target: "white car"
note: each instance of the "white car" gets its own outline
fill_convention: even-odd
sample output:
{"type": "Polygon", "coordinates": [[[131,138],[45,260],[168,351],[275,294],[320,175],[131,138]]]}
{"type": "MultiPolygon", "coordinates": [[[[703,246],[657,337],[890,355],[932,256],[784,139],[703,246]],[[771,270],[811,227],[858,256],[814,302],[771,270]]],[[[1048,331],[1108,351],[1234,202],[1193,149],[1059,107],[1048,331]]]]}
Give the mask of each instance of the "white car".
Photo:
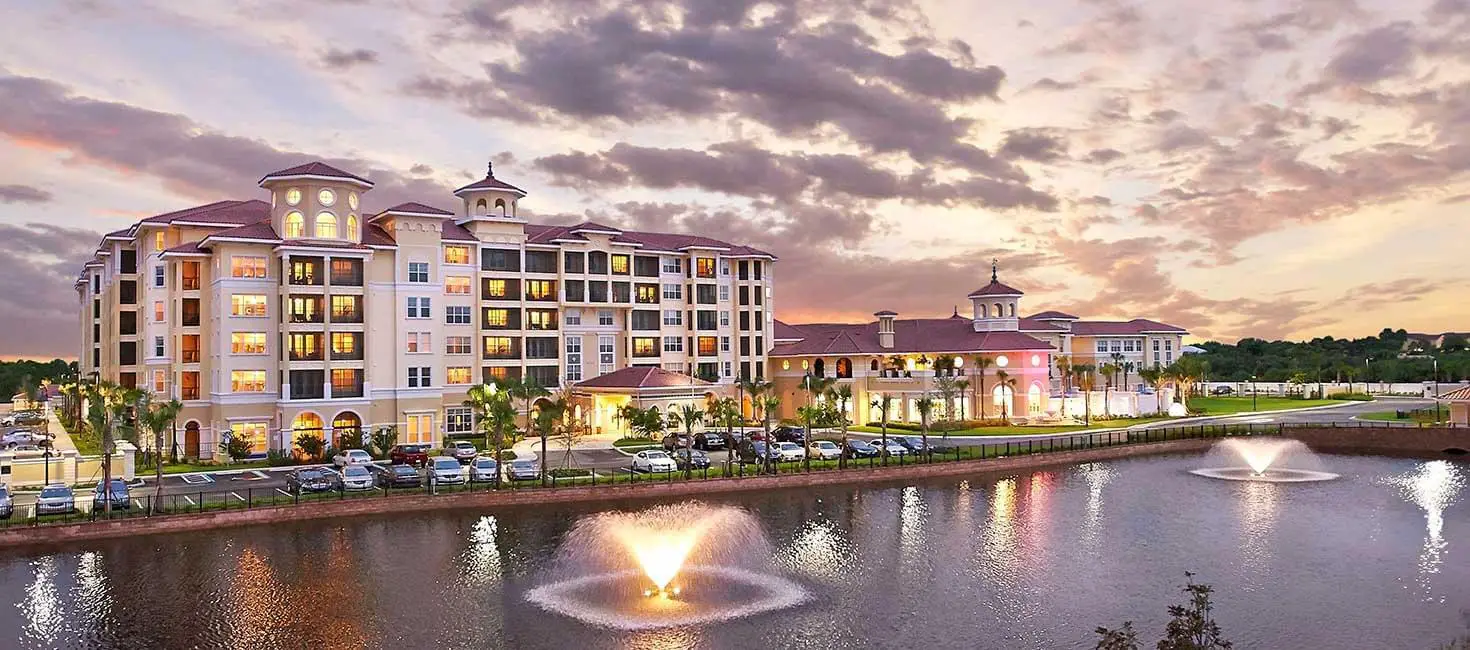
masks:
{"type": "Polygon", "coordinates": [[[776,444],[776,449],[780,454],[780,459],[785,462],[794,461],[800,461],[806,459],[806,453],[802,446],[792,442],[780,442],[776,444]]]}
{"type": "Polygon", "coordinates": [[[814,459],[823,460],[836,460],[840,458],[842,452],[840,447],[836,444],[830,441],[824,440],[819,440],[811,442],[808,448],[808,452],[814,459]]]}
{"type": "Polygon", "coordinates": [[[340,479],[344,490],[351,491],[372,490],[375,486],[374,476],[364,464],[352,464],[347,466],[340,471],[340,479]]]}
{"type": "Polygon", "coordinates": [[[461,464],[457,459],[447,456],[438,456],[431,459],[428,468],[429,476],[433,482],[441,484],[462,484],[467,480],[461,464]]]}
{"type": "Polygon", "coordinates": [[[481,456],[473,460],[469,465],[470,475],[470,480],[476,482],[490,482],[495,480],[499,467],[497,462],[492,458],[481,456]]]}
{"type": "Polygon", "coordinates": [[[351,449],[338,454],[333,457],[333,465],[340,468],[352,466],[358,466],[372,464],[373,460],[370,454],[363,450],[357,449],[351,449]]]}
{"type": "Polygon", "coordinates": [[[888,456],[905,456],[910,453],[909,449],[891,438],[887,440],[886,450],[882,439],[876,438],[869,441],[870,444],[881,452],[888,456]]]}
{"type": "Polygon", "coordinates": [[[634,455],[633,464],[633,470],[644,472],[674,472],[677,468],[676,461],[663,450],[643,450],[634,455]]]}

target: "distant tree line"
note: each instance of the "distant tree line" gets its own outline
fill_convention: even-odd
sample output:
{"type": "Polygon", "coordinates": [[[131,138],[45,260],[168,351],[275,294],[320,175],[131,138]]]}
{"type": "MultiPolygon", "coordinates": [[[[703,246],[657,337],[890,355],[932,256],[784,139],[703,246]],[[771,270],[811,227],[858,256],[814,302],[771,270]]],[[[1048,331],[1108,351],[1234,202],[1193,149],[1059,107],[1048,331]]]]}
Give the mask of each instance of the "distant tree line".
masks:
{"type": "Polygon", "coordinates": [[[1463,336],[1448,336],[1438,349],[1410,339],[1406,331],[1385,329],[1376,336],[1354,339],[1341,339],[1328,336],[1300,342],[1245,338],[1233,345],[1216,342],[1196,344],[1207,352],[1203,356],[1209,367],[1208,381],[1248,381],[1253,375],[1260,381],[1290,382],[1294,379],[1308,383],[1337,381],[1398,382],[1433,381],[1435,360],[1438,360],[1439,381],[1450,382],[1470,379],[1470,345],[1463,336]]]}
{"type": "Polygon", "coordinates": [[[28,396],[34,397],[43,381],[48,381],[53,384],[60,384],[75,381],[76,364],[59,359],[55,359],[46,362],[30,360],[0,361],[0,402],[8,402],[12,396],[24,390],[28,396]]]}

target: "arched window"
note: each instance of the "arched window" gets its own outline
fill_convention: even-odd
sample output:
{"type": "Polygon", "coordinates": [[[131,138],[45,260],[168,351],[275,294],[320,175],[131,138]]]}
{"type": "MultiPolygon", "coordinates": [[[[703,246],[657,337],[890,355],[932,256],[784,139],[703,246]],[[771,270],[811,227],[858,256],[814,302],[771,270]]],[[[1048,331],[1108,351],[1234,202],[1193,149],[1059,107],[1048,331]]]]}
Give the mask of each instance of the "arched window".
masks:
{"type": "Polygon", "coordinates": [[[337,221],[335,216],[328,212],[321,212],[316,216],[314,225],[315,237],[323,239],[337,237],[337,221]]]}
{"type": "Polygon", "coordinates": [[[980,318],[989,318],[989,312],[988,305],[983,303],[979,304],[980,318]]]}
{"type": "Polygon", "coordinates": [[[349,437],[361,445],[362,439],[362,430],[360,417],[352,411],[343,411],[334,418],[332,425],[334,437],[339,441],[349,437]]]}
{"type": "Polygon", "coordinates": [[[502,216],[506,216],[507,204],[503,198],[497,198],[494,205],[501,212],[502,216]]]}
{"type": "Polygon", "coordinates": [[[879,371],[879,362],[876,358],[870,361],[870,371],[875,372],[879,371]]]}
{"type": "Polygon", "coordinates": [[[1002,318],[1005,314],[1002,303],[994,303],[995,318],[1002,318]]]}
{"type": "Polygon", "coordinates": [[[836,377],[839,379],[850,379],[852,376],[852,365],[850,359],[846,358],[841,358],[837,361],[836,368],[836,377]]]}
{"type": "Polygon", "coordinates": [[[320,416],[311,411],[306,411],[299,414],[294,418],[292,426],[294,432],[298,433],[305,432],[315,432],[319,434],[323,427],[323,422],[320,416]]]}
{"type": "Polygon", "coordinates": [[[359,239],[359,231],[358,220],[356,216],[351,214],[347,217],[346,226],[346,238],[355,241],[359,239]]]}
{"type": "Polygon", "coordinates": [[[295,211],[291,211],[285,217],[284,225],[285,229],[285,237],[288,239],[300,238],[305,236],[305,230],[304,217],[301,212],[295,211]]]}
{"type": "Polygon", "coordinates": [[[477,201],[475,207],[475,214],[482,216],[488,214],[488,209],[486,200],[482,198],[477,201]]]}
{"type": "Polygon", "coordinates": [[[816,359],[813,368],[813,376],[820,378],[825,376],[825,362],[821,359],[816,359]]]}
{"type": "Polygon", "coordinates": [[[1007,313],[1008,317],[1015,317],[1015,303],[1009,303],[1008,306],[1007,313]]]}

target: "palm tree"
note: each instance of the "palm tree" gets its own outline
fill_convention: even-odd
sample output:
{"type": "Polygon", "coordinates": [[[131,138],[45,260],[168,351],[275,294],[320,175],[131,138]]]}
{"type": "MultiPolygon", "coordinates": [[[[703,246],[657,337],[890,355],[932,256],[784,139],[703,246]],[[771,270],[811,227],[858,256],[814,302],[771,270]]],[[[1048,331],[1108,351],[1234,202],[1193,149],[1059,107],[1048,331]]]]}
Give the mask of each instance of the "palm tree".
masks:
{"type": "MultiPolygon", "coordinates": [[[[473,386],[467,391],[467,398],[462,404],[473,409],[476,415],[480,429],[484,432],[487,447],[491,449],[498,468],[499,464],[502,460],[502,448],[507,430],[514,430],[516,414],[509,395],[490,383],[473,386]]],[[[498,490],[500,473],[497,469],[494,484],[498,490]]]]}
{"type": "Polygon", "coordinates": [[[894,399],[891,395],[884,393],[872,401],[870,407],[880,410],[881,444],[880,454],[882,464],[886,466],[888,457],[887,448],[887,426],[889,419],[890,412],[894,405],[894,399]]]}
{"type": "Polygon", "coordinates": [[[914,402],[920,416],[921,432],[921,437],[926,454],[929,450],[927,440],[930,420],[935,407],[935,400],[927,395],[925,395],[914,402]]]}
{"type": "Polygon", "coordinates": [[[752,417],[754,416],[755,406],[755,400],[773,388],[771,383],[758,378],[746,378],[742,377],[737,383],[737,388],[739,392],[739,405],[742,421],[742,425],[744,420],[745,398],[747,394],[751,400],[752,412],[752,417]]]}
{"type": "Polygon", "coordinates": [[[1002,404],[1002,419],[1008,422],[1009,418],[1008,408],[1013,400],[1015,387],[1017,384],[1017,380],[1009,375],[1005,370],[999,370],[996,374],[996,378],[997,386],[1003,388],[1002,393],[1004,397],[1002,404]]]}
{"type": "Polygon", "coordinates": [[[848,451],[848,429],[849,425],[848,412],[848,405],[853,398],[852,386],[848,384],[841,384],[829,390],[828,397],[837,403],[838,407],[837,411],[841,433],[841,453],[839,457],[839,469],[845,468],[845,461],[848,451]]]}
{"type": "Polygon", "coordinates": [[[1121,352],[1115,352],[1110,355],[1111,363],[1111,375],[1112,385],[1117,386],[1118,384],[1116,375],[1122,372],[1124,357],[1121,352]]]}
{"type": "Polygon", "coordinates": [[[1085,413],[1084,425],[1090,426],[1090,394],[1095,387],[1096,378],[1094,374],[1095,369],[1092,364],[1076,364],[1071,367],[1072,372],[1076,382],[1083,394],[1085,413]]]}
{"type": "Polygon", "coordinates": [[[979,419],[983,421],[986,417],[984,407],[985,381],[986,370],[994,364],[993,358],[982,355],[976,355],[974,360],[975,376],[977,380],[976,393],[976,401],[979,419]]]}
{"type": "Polygon", "coordinates": [[[511,398],[523,400],[524,407],[526,429],[531,429],[531,402],[539,397],[549,396],[550,392],[533,378],[514,378],[509,377],[501,379],[494,380],[500,390],[507,393],[511,398]]]}
{"type": "MultiPolygon", "coordinates": [[[[808,372],[803,378],[803,387],[808,393],[808,406],[826,394],[836,382],[836,378],[820,377],[808,372]]],[[[804,414],[806,429],[806,437],[808,444],[813,436],[813,410],[809,407],[804,414]]],[[[803,454],[803,466],[805,471],[810,471],[810,454],[803,454]]]]}
{"type": "MultiPolygon", "coordinates": [[[[685,433],[689,440],[692,448],[694,426],[703,421],[705,413],[691,404],[682,404],[677,409],[671,408],[667,415],[668,425],[674,429],[683,428],[685,433]]],[[[686,449],[685,478],[689,479],[692,475],[692,452],[686,449]]],[[[678,450],[675,444],[676,459],[678,450]]]]}
{"type": "Polygon", "coordinates": [[[934,386],[935,390],[939,396],[938,401],[942,406],[942,412],[941,414],[945,421],[949,421],[954,419],[954,406],[955,396],[958,390],[957,385],[957,381],[952,377],[938,377],[934,379],[934,386]]]}
{"type": "Polygon", "coordinates": [[[162,502],[163,480],[163,464],[162,449],[165,431],[172,429],[183,404],[177,400],[171,400],[167,402],[157,402],[145,397],[138,409],[138,417],[142,425],[153,434],[153,453],[155,453],[157,493],[153,502],[150,506],[150,510],[157,508],[162,502]]]}
{"type": "MultiPolygon", "coordinates": [[[[968,391],[970,387],[970,383],[968,379],[961,378],[954,381],[954,386],[956,391],[960,417],[960,421],[965,422],[967,414],[963,397],[968,391]]],[[[947,430],[945,434],[947,438],[947,430]]]]}
{"type": "MultiPolygon", "coordinates": [[[[462,406],[470,408],[480,420],[484,419],[493,401],[504,398],[499,396],[499,390],[496,385],[482,383],[470,387],[466,393],[466,399],[462,401],[462,406]]],[[[483,427],[485,436],[485,448],[490,448],[490,430],[483,427]]],[[[498,464],[499,458],[497,453],[496,461],[498,464]]]]}
{"type": "Polygon", "coordinates": [[[1129,376],[1138,366],[1132,361],[1125,361],[1120,366],[1123,377],[1123,381],[1121,385],[1124,390],[1128,390],[1129,381],[1128,383],[1129,376]]]}
{"type": "MultiPolygon", "coordinates": [[[[110,496],[114,447],[114,431],[131,426],[126,421],[130,411],[142,395],[141,391],[134,389],[125,389],[110,382],[100,381],[89,387],[88,397],[89,407],[86,417],[89,428],[100,437],[103,458],[102,463],[104,489],[110,496]]],[[[107,497],[104,501],[104,513],[110,515],[112,507],[112,499],[107,497]]]]}
{"type": "Polygon", "coordinates": [[[771,434],[771,413],[780,408],[781,400],[778,395],[771,394],[758,397],[756,403],[760,408],[764,433],[763,441],[766,447],[766,453],[763,462],[764,470],[769,473],[773,469],[770,456],[772,447],[771,434]]]}
{"type": "Polygon", "coordinates": [[[743,416],[740,403],[734,398],[723,398],[716,402],[712,415],[716,425],[725,427],[725,443],[728,450],[726,463],[727,469],[725,474],[729,475],[729,464],[736,453],[733,434],[733,428],[743,422],[743,416]]]}
{"type": "Polygon", "coordinates": [[[559,397],[544,404],[538,409],[532,422],[533,427],[540,440],[541,451],[540,455],[542,484],[546,485],[548,481],[546,466],[548,439],[559,429],[559,422],[569,410],[568,402],[564,396],[559,397]]]}
{"type": "Polygon", "coordinates": [[[1116,363],[1105,363],[1100,366],[1098,372],[1103,377],[1105,395],[1104,400],[1105,420],[1111,420],[1110,407],[1110,391],[1113,385],[1117,369],[1116,363]]]}
{"type": "Polygon", "coordinates": [[[1155,368],[1145,368],[1138,371],[1141,379],[1153,389],[1156,399],[1156,412],[1163,413],[1161,395],[1161,389],[1164,382],[1163,374],[1162,370],[1155,368]]]}

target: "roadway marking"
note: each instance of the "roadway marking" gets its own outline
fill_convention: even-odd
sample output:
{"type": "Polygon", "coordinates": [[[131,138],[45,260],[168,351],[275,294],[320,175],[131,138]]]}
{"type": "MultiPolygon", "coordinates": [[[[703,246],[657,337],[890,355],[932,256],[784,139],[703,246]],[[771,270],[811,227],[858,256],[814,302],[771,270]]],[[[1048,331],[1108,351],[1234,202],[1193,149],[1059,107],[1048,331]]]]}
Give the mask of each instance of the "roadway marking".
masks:
{"type": "Polygon", "coordinates": [[[293,495],[291,493],[276,487],[275,491],[289,497],[293,495]]]}
{"type": "Polygon", "coordinates": [[[270,476],[259,470],[253,470],[253,473],[260,479],[269,479],[270,476]]]}
{"type": "Polygon", "coordinates": [[[133,501],[135,507],[139,508],[140,509],[143,507],[141,502],[139,500],[135,499],[133,501]]]}
{"type": "Polygon", "coordinates": [[[195,501],[190,497],[186,495],[182,495],[185,500],[192,506],[193,505],[197,505],[195,501]]]}
{"type": "Polygon", "coordinates": [[[229,495],[234,497],[240,501],[242,502],[246,501],[246,500],[235,492],[231,491],[233,492],[229,492],[229,495]]]}
{"type": "Polygon", "coordinates": [[[179,477],[186,483],[193,485],[208,483],[213,483],[214,479],[206,474],[184,474],[179,477]]]}

